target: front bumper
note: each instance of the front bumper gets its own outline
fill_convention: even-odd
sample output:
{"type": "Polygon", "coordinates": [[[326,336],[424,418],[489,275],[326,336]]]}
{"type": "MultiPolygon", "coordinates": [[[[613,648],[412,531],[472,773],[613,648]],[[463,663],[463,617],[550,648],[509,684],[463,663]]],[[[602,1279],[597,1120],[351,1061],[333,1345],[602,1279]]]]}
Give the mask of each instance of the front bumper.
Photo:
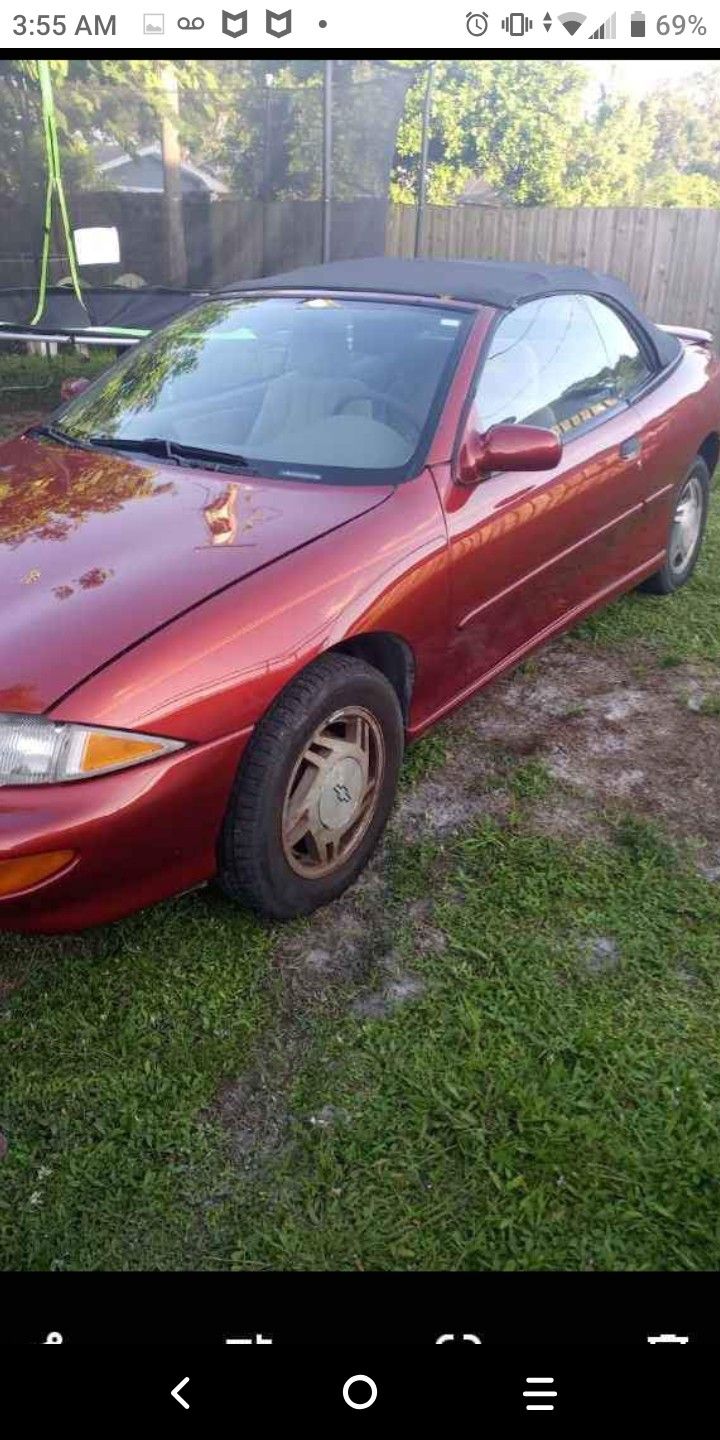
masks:
{"type": "Polygon", "coordinates": [[[74,931],[109,922],[208,880],[216,871],[217,841],[237,767],[251,733],[251,729],[212,743],[196,746],[142,766],[90,780],[51,786],[0,788],[0,860],[50,851],[74,851],[75,859],[58,874],[21,893],[0,897],[0,930],[53,933],[74,931]]]}

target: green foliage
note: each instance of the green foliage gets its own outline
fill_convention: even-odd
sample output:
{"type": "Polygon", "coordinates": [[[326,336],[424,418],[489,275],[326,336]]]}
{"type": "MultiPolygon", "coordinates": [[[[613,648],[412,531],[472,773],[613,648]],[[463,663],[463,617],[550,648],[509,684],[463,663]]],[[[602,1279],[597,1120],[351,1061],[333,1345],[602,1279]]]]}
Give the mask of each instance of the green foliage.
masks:
{"type": "MultiPolygon", "coordinates": [[[[588,73],[582,65],[571,61],[501,60],[437,61],[429,162],[428,198],[432,203],[451,204],[472,179],[482,178],[501,201],[521,205],[714,205],[719,203],[720,159],[716,139],[720,126],[717,75],[660,88],[643,101],[621,92],[603,92],[596,104],[588,104],[588,73]]],[[[415,202],[418,186],[424,78],[421,74],[410,92],[399,136],[391,198],[415,202]]]]}
{"type": "Polygon", "coordinates": [[[712,208],[720,206],[720,181],[708,175],[694,171],[683,172],[674,166],[668,166],[648,180],[642,191],[642,201],[644,205],[712,208]]]}
{"type": "MultiPolygon", "coordinates": [[[[471,180],[480,178],[505,202],[522,205],[715,205],[720,203],[720,89],[715,72],[659,87],[641,100],[617,90],[592,100],[586,67],[572,60],[436,60],[429,165],[429,200],[451,204],[471,180]]],[[[51,61],[64,169],[68,185],[104,183],[93,171],[92,147],[100,136],[132,151],[144,142],[157,141],[169,104],[163,73],[171,66],[179,91],[178,132],[187,155],[224,177],[237,195],[258,195],[269,186],[274,199],[319,195],[322,124],[322,62],[311,60],[185,60],[181,63],[107,58],[51,61]],[[271,103],[275,128],[268,146],[264,123],[271,103]]],[[[34,61],[13,59],[0,61],[0,191],[26,197],[42,189],[44,178],[38,88],[34,61]]],[[[342,199],[369,192],[373,132],[368,133],[366,104],[355,109],[351,79],[367,81],[374,115],[399,103],[388,80],[372,88],[373,67],[366,60],[336,62],[336,109],[343,119],[344,140],[334,148],[336,194],[342,199]]],[[[426,67],[408,61],[387,63],[384,73],[410,83],[397,140],[391,198],[414,202],[417,194],[426,67]]]]}
{"type": "Polygon", "coordinates": [[[406,752],[401,777],[401,786],[408,788],[431,775],[433,771],[443,764],[447,755],[447,744],[443,732],[435,732],[409,746],[406,752]]]}
{"type": "Polygon", "coordinates": [[[75,352],[64,352],[50,358],[23,353],[13,354],[4,346],[0,353],[0,406],[3,414],[24,412],[34,409],[50,411],[60,403],[60,387],[63,380],[84,376],[93,377],[101,373],[115,360],[112,352],[95,349],[87,357],[75,352]]]}
{"type": "Polygon", "coordinates": [[[205,341],[206,330],[232,309],[231,302],[215,301],[178,317],[137,350],[131,349],[115,368],[99,392],[80,396],[68,413],[67,423],[70,433],[81,438],[93,434],[115,434],[119,418],[129,411],[152,410],[170,375],[176,379],[194,370],[205,341]]]}
{"type": "MultiPolygon", "coordinates": [[[[518,60],[436,61],[429,167],[428,199],[435,203],[450,203],[475,176],[480,176],[505,199],[521,204],[561,204],[569,148],[568,137],[579,116],[587,77],[581,66],[571,62],[537,62],[518,60]]],[[[425,82],[421,75],[409,93],[405,116],[399,132],[392,198],[414,200],[417,193],[422,116],[425,82]]]]}
{"type": "Polygon", "coordinates": [[[516,766],[511,772],[509,780],[509,788],[517,800],[531,802],[544,799],[558,785],[542,761],[534,759],[529,759],[516,766]]]}
{"type": "Polygon", "coordinates": [[[720,148],[717,141],[720,130],[720,88],[718,84],[720,70],[717,66],[708,71],[699,72],[676,83],[666,83],[651,93],[645,107],[655,129],[654,166],[659,174],[670,168],[684,174],[700,174],[720,183],[720,148]]]}

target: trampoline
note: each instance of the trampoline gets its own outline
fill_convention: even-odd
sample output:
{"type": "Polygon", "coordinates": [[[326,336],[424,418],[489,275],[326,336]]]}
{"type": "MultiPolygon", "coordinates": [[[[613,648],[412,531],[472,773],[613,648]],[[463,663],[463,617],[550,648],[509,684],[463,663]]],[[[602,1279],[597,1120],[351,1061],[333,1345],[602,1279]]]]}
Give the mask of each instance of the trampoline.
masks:
{"type": "Polygon", "coordinates": [[[49,344],[128,347],[134,345],[188,307],[207,296],[208,292],[178,290],[161,287],[125,288],[118,286],[83,288],[81,301],[70,287],[54,286],[47,289],[42,321],[34,324],[32,320],[38,293],[31,287],[19,287],[0,291],[0,341],[41,341],[49,344]]]}
{"type": "Polygon", "coordinates": [[[170,66],[162,105],[149,103],[146,78],[131,71],[107,74],[89,62],[21,61],[0,61],[0,137],[5,147],[0,244],[0,343],[43,349],[133,346],[180,313],[228,284],[314,261],[384,252],[390,179],[398,131],[408,91],[425,67],[399,68],[386,62],[309,61],[290,74],[285,61],[214,60],[213,87],[196,97],[192,87],[183,88],[181,66],[170,66]],[[189,116],[195,128],[193,154],[180,142],[180,122],[189,116]],[[221,120],[213,110],[214,94],[233,97],[221,120]],[[83,103],[73,112],[75,84],[83,103]],[[174,135],[173,146],[166,146],[168,124],[174,135]]]}

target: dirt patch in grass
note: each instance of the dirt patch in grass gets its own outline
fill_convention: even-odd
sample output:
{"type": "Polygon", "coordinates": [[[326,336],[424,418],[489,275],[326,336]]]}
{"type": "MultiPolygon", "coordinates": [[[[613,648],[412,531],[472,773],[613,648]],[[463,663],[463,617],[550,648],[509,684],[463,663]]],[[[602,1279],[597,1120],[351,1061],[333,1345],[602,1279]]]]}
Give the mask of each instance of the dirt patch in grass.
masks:
{"type": "MultiPolygon", "coordinates": [[[[402,787],[385,843],[358,882],[340,900],[297,927],[279,931],[272,961],[279,997],[274,1027],[259,1040],[252,1070],[227,1084],[220,1093],[216,1111],[228,1132],[234,1161],[252,1172],[292,1143],[294,1133],[318,1119],[290,1113],[288,1096],[311,1048],[319,1018],[353,1014],[359,1020],[383,1020],[423,995],[423,984],[414,972],[412,961],[443,950],[447,940],[434,921],[434,898],[414,898],[415,860],[430,846],[438,895],[443,894],[443,848],[485,819],[574,842],[607,839],[624,815],[658,822],[675,841],[692,841],[697,867],[706,878],[720,880],[720,775],[717,764],[720,724],[711,700],[720,693],[720,671],[711,664],[677,664],[665,668],[638,647],[596,650],[571,637],[561,641],[463,707],[434,737],[433,766],[409,759],[419,778],[402,787]],[[405,946],[398,950],[397,937],[402,929],[405,946]],[[403,899],[403,871],[407,872],[407,892],[403,899]]],[[[588,973],[611,971],[617,962],[613,941],[595,935],[578,961],[588,973]]],[[[334,1114],[331,1075],[326,1112],[334,1114]]]]}
{"type": "Polygon", "coordinates": [[[232,1158],[241,1168],[255,1172],[291,1143],[296,1127],[317,1122],[317,1117],[292,1115],[288,1107],[288,1094],[315,1038],[315,1026],[320,1017],[341,1016],[352,1006],[358,1014],[386,1013],[410,996],[411,978],[403,974],[402,961],[394,949],[394,927],[386,875],[387,851],[384,846],[352,889],[337,902],[315,913],[304,924],[279,930],[273,954],[271,979],[276,1000],[274,1022],[258,1044],[251,1070],[221,1087],[214,1113],[227,1131],[232,1158]]]}
{"type": "Polygon", "coordinates": [[[497,819],[519,811],[530,825],[565,838],[601,837],[612,818],[629,809],[646,819],[658,820],[673,839],[695,841],[698,862],[710,879],[720,865],[720,716],[720,669],[711,663],[681,663],[665,668],[640,647],[596,650],[570,637],[547,649],[527,666],[494,684],[458,712],[444,727],[446,762],[401,799],[394,823],[407,839],[461,832],[481,816],[497,819]],[[512,775],[531,764],[551,779],[544,793],[528,794],[520,784],[514,796],[512,775]]]}

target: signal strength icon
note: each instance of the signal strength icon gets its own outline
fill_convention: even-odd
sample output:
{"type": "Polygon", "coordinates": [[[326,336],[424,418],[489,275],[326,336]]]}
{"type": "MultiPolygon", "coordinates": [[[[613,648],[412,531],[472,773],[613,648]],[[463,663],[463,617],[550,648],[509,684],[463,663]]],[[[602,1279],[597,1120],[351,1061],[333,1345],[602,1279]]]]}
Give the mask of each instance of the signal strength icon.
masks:
{"type": "Polygon", "coordinates": [[[614,13],[589,36],[590,40],[604,40],[615,39],[617,36],[617,16],[615,11],[614,13]]]}
{"type": "Polygon", "coordinates": [[[575,35],[586,19],[586,16],[577,12],[568,12],[558,17],[559,21],[571,36],[575,35]]]}

